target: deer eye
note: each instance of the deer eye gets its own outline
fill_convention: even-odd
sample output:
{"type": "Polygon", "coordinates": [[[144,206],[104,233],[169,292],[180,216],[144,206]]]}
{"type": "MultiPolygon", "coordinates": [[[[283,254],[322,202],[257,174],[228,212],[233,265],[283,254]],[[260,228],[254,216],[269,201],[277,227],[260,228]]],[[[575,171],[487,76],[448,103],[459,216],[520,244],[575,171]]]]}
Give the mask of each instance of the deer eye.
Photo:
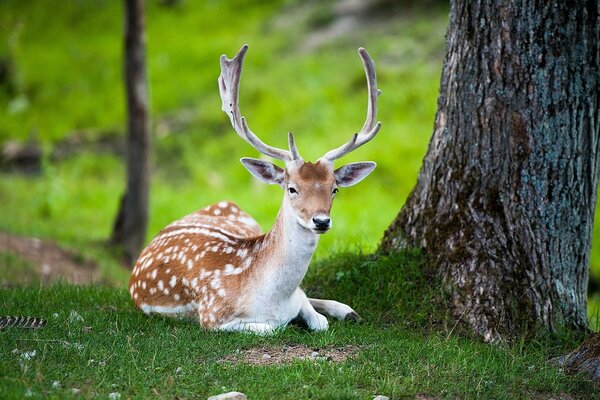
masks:
{"type": "Polygon", "coordinates": [[[298,194],[297,190],[295,188],[291,187],[289,187],[288,190],[289,193],[292,194],[298,194]]]}
{"type": "Polygon", "coordinates": [[[337,194],[339,192],[338,188],[334,188],[332,194],[333,192],[333,195],[337,194]]]}

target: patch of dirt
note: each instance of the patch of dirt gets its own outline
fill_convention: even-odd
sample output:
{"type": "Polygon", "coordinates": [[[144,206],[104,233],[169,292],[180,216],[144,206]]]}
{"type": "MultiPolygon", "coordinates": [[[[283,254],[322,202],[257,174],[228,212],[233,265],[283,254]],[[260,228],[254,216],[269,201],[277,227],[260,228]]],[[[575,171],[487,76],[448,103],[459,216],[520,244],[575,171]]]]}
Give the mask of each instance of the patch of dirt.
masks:
{"type": "Polygon", "coordinates": [[[359,352],[360,348],[354,345],[349,345],[335,348],[315,349],[302,345],[287,345],[279,348],[271,347],[259,347],[236,351],[236,352],[223,358],[218,362],[245,363],[255,365],[276,365],[288,363],[298,360],[324,361],[339,362],[343,361],[359,352]]]}
{"type": "MultiPolygon", "coordinates": [[[[36,282],[47,283],[60,279],[67,282],[79,284],[85,284],[102,281],[94,263],[88,260],[82,260],[74,253],[58,246],[55,242],[36,238],[15,236],[0,231],[0,253],[11,253],[32,266],[32,270],[28,275],[25,270],[20,278],[19,271],[13,271],[9,281],[5,282],[5,277],[0,276],[0,283],[4,286],[10,286],[15,284],[32,283],[36,282]]],[[[4,269],[9,269],[11,266],[0,266],[4,269]]],[[[18,264],[15,268],[19,268],[18,264]]]]}
{"type": "Polygon", "coordinates": [[[438,400],[439,398],[437,397],[425,394],[416,394],[415,399],[416,400],[438,400]]]}

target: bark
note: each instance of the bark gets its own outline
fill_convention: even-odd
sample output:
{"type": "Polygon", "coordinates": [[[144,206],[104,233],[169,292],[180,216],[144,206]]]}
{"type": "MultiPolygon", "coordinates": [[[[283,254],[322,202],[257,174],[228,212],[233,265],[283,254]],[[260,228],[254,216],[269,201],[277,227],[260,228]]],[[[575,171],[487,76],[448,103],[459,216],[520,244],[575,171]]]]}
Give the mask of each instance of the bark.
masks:
{"type": "Polygon", "coordinates": [[[387,253],[408,245],[416,245],[425,249],[434,272],[439,275],[454,316],[464,321],[487,340],[508,339],[524,334],[557,329],[564,325],[578,329],[586,328],[586,296],[591,238],[600,164],[599,61],[599,3],[595,1],[459,0],[451,3],[446,52],[433,134],[416,185],[403,208],[385,233],[380,249],[387,253]]]}
{"type": "Polygon", "coordinates": [[[124,78],[126,87],[127,107],[127,173],[126,191],[121,200],[120,209],[116,218],[111,238],[111,242],[123,248],[127,262],[131,263],[138,255],[144,242],[147,228],[150,172],[150,137],[146,70],[145,61],[144,8],[144,0],[124,0],[125,10],[125,35],[124,78]]]}
{"type": "Polygon", "coordinates": [[[583,372],[589,374],[595,381],[600,381],[600,333],[591,334],[577,349],[566,355],[550,360],[551,364],[557,365],[567,369],[570,372],[574,373],[583,372]]]}

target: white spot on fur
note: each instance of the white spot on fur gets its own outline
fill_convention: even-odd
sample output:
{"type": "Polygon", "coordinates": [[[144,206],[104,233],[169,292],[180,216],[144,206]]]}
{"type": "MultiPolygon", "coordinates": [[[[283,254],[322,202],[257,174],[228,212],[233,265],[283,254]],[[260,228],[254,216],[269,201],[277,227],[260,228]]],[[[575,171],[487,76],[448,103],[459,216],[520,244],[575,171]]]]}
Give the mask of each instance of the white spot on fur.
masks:
{"type": "Polygon", "coordinates": [[[213,272],[209,271],[202,270],[199,276],[200,279],[203,279],[211,275],[212,273],[213,272]]]}
{"type": "Polygon", "coordinates": [[[157,286],[159,290],[163,290],[164,289],[164,285],[162,280],[159,280],[157,284],[157,286]]]}
{"type": "Polygon", "coordinates": [[[171,287],[174,287],[176,285],[177,279],[175,275],[174,274],[171,278],[169,283],[171,287]]]}
{"type": "Polygon", "coordinates": [[[242,268],[237,268],[231,264],[226,264],[224,270],[224,275],[235,275],[239,274],[243,271],[242,268]]]}

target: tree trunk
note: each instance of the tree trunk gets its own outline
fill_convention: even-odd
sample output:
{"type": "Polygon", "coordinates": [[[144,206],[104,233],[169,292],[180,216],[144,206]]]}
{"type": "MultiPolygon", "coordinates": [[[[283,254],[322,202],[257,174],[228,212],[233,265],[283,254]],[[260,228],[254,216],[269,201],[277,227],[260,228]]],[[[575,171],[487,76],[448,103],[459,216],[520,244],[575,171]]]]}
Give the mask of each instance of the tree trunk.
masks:
{"type": "Polygon", "coordinates": [[[122,247],[125,253],[126,260],[129,264],[133,262],[139,253],[144,242],[147,228],[150,172],[150,139],[145,58],[144,11],[144,0],[125,0],[125,33],[124,78],[126,87],[127,105],[127,182],[126,191],[121,200],[120,208],[113,227],[111,242],[122,247]]]}
{"type": "Polygon", "coordinates": [[[573,373],[583,372],[589,374],[595,381],[600,381],[600,333],[593,333],[576,349],[566,355],[550,360],[551,364],[557,365],[564,368],[573,373]]]}
{"type": "Polygon", "coordinates": [[[599,3],[595,1],[456,0],[451,3],[446,52],[433,134],[416,184],[405,205],[384,235],[380,248],[387,253],[409,244],[424,248],[434,271],[440,278],[454,316],[464,321],[487,340],[506,339],[565,326],[586,329],[586,295],[592,229],[599,173],[600,82],[599,63],[600,30],[599,3]]]}

